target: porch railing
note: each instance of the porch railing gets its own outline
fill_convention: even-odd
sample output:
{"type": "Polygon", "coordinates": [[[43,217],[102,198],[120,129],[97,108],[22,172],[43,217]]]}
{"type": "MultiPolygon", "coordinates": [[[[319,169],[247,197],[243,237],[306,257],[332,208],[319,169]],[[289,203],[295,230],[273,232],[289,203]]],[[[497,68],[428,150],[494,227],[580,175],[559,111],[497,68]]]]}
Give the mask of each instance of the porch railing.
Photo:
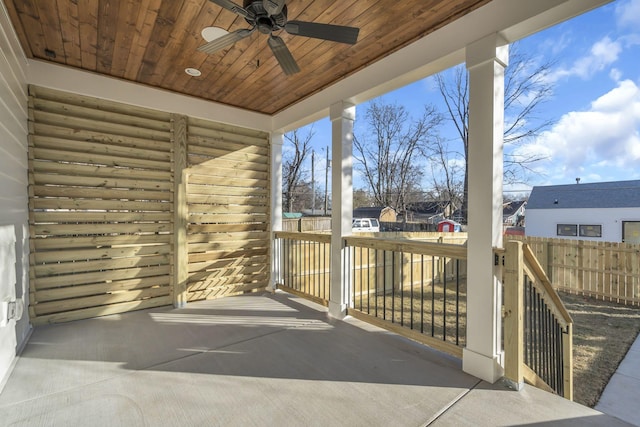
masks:
{"type": "Polygon", "coordinates": [[[348,270],[351,283],[351,303],[347,313],[353,316],[409,337],[461,358],[466,339],[466,246],[460,245],[353,236],[342,239],[348,249],[345,253],[345,265],[348,270]]]}
{"type": "Polygon", "coordinates": [[[331,236],[327,234],[318,234],[294,232],[275,232],[274,237],[274,262],[279,263],[276,273],[275,281],[278,287],[288,292],[299,295],[326,306],[329,300],[330,284],[329,286],[331,265],[330,252],[330,244],[331,236]]]}
{"type": "Polygon", "coordinates": [[[572,319],[528,245],[518,241],[511,241],[506,244],[504,279],[504,297],[505,313],[504,326],[505,378],[517,388],[525,381],[539,388],[554,392],[571,400],[573,396],[572,352],[572,319]]]}

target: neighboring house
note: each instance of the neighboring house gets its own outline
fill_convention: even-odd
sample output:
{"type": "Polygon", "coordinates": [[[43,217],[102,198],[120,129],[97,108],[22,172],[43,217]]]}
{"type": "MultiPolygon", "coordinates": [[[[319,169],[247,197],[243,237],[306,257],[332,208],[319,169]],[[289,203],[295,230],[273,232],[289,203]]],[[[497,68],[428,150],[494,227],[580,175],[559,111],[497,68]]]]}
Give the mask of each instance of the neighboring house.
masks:
{"type": "Polygon", "coordinates": [[[503,224],[509,226],[524,226],[525,210],[527,203],[525,199],[520,201],[514,201],[508,202],[503,204],[503,224]]]}
{"type": "Polygon", "coordinates": [[[534,187],[527,203],[526,235],[530,236],[567,238],[572,239],[636,243],[640,243],[640,180],[624,181],[534,187]]]}
{"type": "Polygon", "coordinates": [[[395,209],[388,207],[360,207],[353,210],[353,218],[373,218],[377,219],[381,222],[396,222],[396,218],[397,218],[395,209]]]}
{"type": "Polygon", "coordinates": [[[430,201],[424,202],[413,203],[407,206],[407,221],[418,222],[422,222],[432,224],[436,224],[448,217],[450,217],[452,210],[450,202],[440,201],[430,201]]]}

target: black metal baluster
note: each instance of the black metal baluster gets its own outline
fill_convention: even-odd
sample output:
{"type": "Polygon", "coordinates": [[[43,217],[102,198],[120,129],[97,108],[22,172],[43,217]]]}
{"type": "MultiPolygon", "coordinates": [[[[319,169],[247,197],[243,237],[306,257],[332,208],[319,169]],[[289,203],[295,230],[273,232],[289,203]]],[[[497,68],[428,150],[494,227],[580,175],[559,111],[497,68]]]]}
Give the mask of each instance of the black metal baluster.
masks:
{"type": "Polygon", "coordinates": [[[396,268],[395,261],[395,252],[391,250],[391,293],[392,291],[391,298],[392,305],[391,312],[391,319],[392,323],[395,323],[395,266],[396,268]]]}
{"type": "Polygon", "coordinates": [[[400,291],[400,322],[401,326],[404,326],[404,267],[404,254],[402,251],[399,253],[400,285],[399,283],[400,291]]]}
{"type": "MultiPolygon", "coordinates": [[[[559,348],[560,374],[559,378],[560,382],[560,392],[564,397],[564,381],[565,377],[564,364],[564,347],[563,343],[565,332],[563,328],[560,328],[559,341],[559,348]]],[[[566,333],[568,333],[568,329],[567,331],[566,333]]]]}
{"type": "Polygon", "coordinates": [[[556,334],[555,322],[555,318],[551,317],[550,320],[550,342],[552,351],[551,354],[551,377],[553,385],[552,384],[553,389],[557,391],[557,363],[556,365],[557,357],[556,339],[555,332],[556,334]]]}
{"type": "Polygon", "coordinates": [[[446,337],[447,333],[446,329],[447,325],[446,321],[447,317],[447,282],[446,267],[447,259],[448,258],[444,257],[442,266],[443,296],[443,341],[446,341],[446,337]]]}
{"type": "Polygon", "coordinates": [[[549,382],[549,357],[550,353],[548,337],[548,327],[549,309],[547,305],[543,299],[543,323],[542,327],[543,341],[543,377],[548,384],[549,382]]]}
{"type": "Polygon", "coordinates": [[[386,268],[386,250],[383,250],[383,320],[386,320],[386,268]]]}
{"type": "Polygon", "coordinates": [[[537,330],[536,322],[537,318],[535,293],[532,289],[531,301],[532,305],[532,327],[531,331],[532,335],[532,359],[531,368],[535,370],[537,369],[537,347],[536,343],[537,335],[536,336],[537,330]]]}
{"type": "Polygon", "coordinates": [[[539,295],[536,292],[536,318],[537,316],[536,323],[536,371],[541,373],[541,365],[542,367],[541,358],[542,351],[541,336],[541,311],[539,295]]]}
{"type": "MultiPolygon", "coordinates": [[[[363,247],[359,248],[360,256],[360,306],[360,310],[362,313],[363,303],[363,286],[364,282],[363,277],[363,272],[364,268],[363,261],[363,247]]],[[[354,267],[355,269],[355,264],[354,267]]],[[[354,285],[355,287],[355,282],[354,285]]]]}
{"type": "Polygon", "coordinates": [[[535,302],[533,290],[532,286],[530,282],[527,277],[527,282],[529,290],[529,296],[528,294],[529,302],[530,319],[529,340],[530,344],[529,351],[530,355],[529,362],[530,360],[529,366],[534,367],[535,365],[535,334],[535,302]]]}
{"type": "Polygon", "coordinates": [[[420,302],[420,332],[424,334],[424,256],[425,255],[421,254],[421,259],[420,263],[421,267],[420,280],[420,287],[421,291],[420,293],[421,297],[420,302]]]}
{"type": "Polygon", "coordinates": [[[413,288],[414,284],[413,265],[413,258],[414,254],[412,252],[410,255],[410,329],[413,329],[414,325],[414,295],[413,288]]]}
{"type": "Polygon", "coordinates": [[[455,260],[456,283],[456,303],[455,301],[456,307],[456,345],[459,345],[459,298],[460,294],[459,290],[460,286],[459,275],[459,259],[455,260]]]}
{"type": "Polygon", "coordinates": [[[378,251],[376,248],[374,251],[375,262],[374,263],[374,275],[375,297],[375,316],[377,319],[378,315],[378,275],[378,251]]]}
{"type": "Polygon", "coordinates": [[[370,278],[371,278],[370,263],[370,249],[371,248],[367,247],[367,255],[366,259],[367,269],[367,314],[370,314],[370,298],[371,292],[370,287],[371,283],[370,278]]]}
{"type": "Polygon", "coordinates": [[[431,336],[435,338],[435,261],[436,257],[432,255],[432,266],[431,297],[431,336]]]}
{"type": "Polygon", "coordinates": [[[524,357],[525,363],[529,366],[531,366],[531,362],[530,351],[531,347],[530,338],[531,322],[530,318],[531,314],[530,308],[529,293],[529,284],[525,282],[523,291],[524,293],[523,299],[524,303],[524,357]]]}

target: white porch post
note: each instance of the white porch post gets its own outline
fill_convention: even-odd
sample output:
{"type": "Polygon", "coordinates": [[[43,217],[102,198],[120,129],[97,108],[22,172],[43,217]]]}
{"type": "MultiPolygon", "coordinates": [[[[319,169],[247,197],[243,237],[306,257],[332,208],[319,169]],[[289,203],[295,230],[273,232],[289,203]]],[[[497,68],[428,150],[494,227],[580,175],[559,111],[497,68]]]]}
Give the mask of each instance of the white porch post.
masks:
{"type": "Polygon", "coordinates": [[[469,73],[469,171],[468,226],[467,343],[463,353],[463,370],[492,384],[503,375],[501,340],[501,265],[495,266],[493,248],[503,246],[502,229],[503,151],[504,107],[504,70],[508,61],[508,45],[498,34],[492,34],[468,46],[466,50],[466,63],[469,73]]]}
{"type": "Polygon", "coordinates": [[[344,102],[340,102],[330,106],[330,117],[332,124],[332,223],[331,248],[331,273],[329,311],[330,316],[338,318],[344,317],[348,305],[350,284],[350,274],[345,274],[344,255],[345,251],[342,246],[342,237],[351,234],[352,218],[352,201],[353,197],[352,180],[352,165],[353,123],[355,119],[355,106],[344,102]]]}
{"type": "Polygon", "coordinates": [[[284,138],[284,133],[273,133],[271,136],[271,162],[270,166],[271,178],[271,200],[270,227],[272,232],[270,245],[271,255],[271,269],[270,280],[268,286],[268,290],[272,292],[276,289],[276,279],[280,276],[281,262],[275,251],[274,239],[273,232],[282,231],[282,150],[284,138]]]}

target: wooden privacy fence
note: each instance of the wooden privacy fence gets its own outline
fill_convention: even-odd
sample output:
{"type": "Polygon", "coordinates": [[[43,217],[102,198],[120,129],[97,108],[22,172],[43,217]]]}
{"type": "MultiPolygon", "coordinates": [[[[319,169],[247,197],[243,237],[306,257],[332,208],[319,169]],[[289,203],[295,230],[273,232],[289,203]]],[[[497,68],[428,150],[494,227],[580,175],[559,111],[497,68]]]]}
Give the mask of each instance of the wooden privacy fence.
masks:
{"type": "Polygon", "coordinates": [[[556,289],[562,291],[581,294],[596,298],[607,300],[629,305],[640,305],[640,245],[637,244],[529,237],[509,236],[509,240],[522,240],[528,244],[556,289]]]}
{"type": "Polygon", "coordinates": [[[303,232],[326,231],[331,231],[331,217],[303,217],[301,218],[291,218],[282,220],[282,230],[288,232],[303,232]]]}
{"type": "Polygon", "coordinates": [[[266,286],[268,235],[268,142],[266,134],[190,119],[186,117],[38,87],[29,86],[30,317],[34,323],[58,322],[171,304],[266,286]]]}

